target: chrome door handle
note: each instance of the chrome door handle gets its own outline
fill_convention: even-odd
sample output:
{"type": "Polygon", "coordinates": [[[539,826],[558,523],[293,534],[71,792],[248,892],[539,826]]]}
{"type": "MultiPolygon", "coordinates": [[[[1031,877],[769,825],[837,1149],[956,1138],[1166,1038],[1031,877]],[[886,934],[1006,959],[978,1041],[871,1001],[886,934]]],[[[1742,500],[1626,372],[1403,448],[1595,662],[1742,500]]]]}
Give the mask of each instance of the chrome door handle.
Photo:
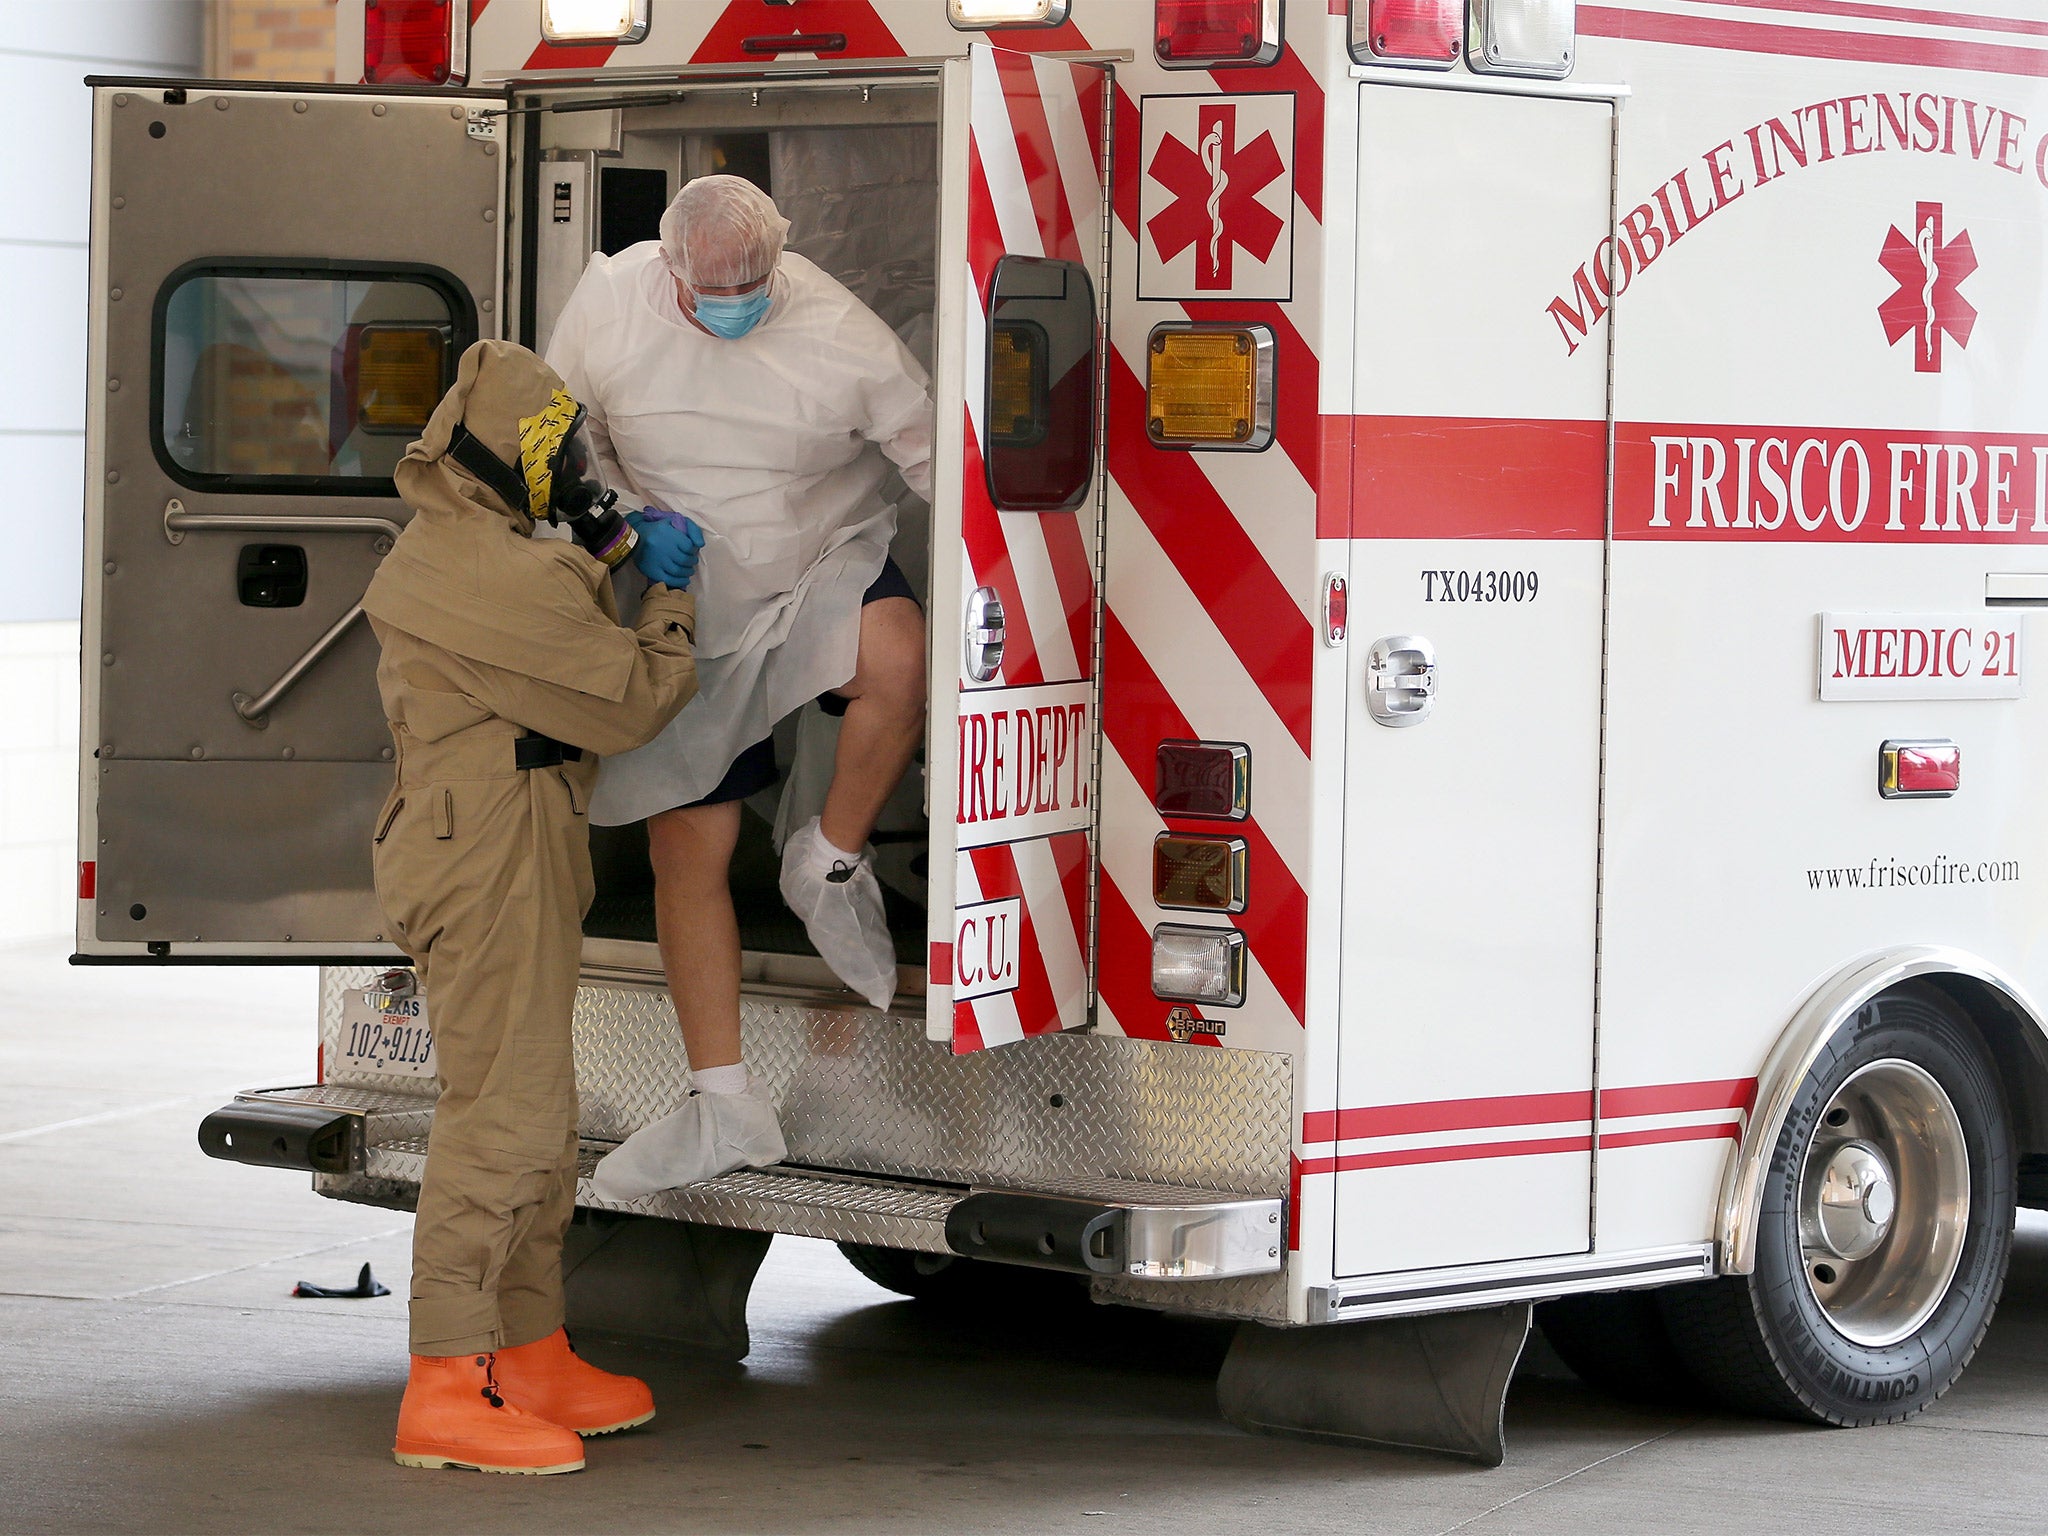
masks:
{"type": "Polygon", "coordinates": [[[991,587],[978,587],[968,597],[965,642],[965,668],[968,678],[975,682],[988,682],[1000,671],[1006,642],[1005,614],[1000,595],[991,587]]]}
{"type": "Polygon", "coordinates": [[[1401,635],[1377,639],[1368,652],[1366,704],[1374,721],[1393,728],[1412,726],[1427,718],[1437,694],[1437,664],[1433,644],[1423,637],[1401,635]]]}

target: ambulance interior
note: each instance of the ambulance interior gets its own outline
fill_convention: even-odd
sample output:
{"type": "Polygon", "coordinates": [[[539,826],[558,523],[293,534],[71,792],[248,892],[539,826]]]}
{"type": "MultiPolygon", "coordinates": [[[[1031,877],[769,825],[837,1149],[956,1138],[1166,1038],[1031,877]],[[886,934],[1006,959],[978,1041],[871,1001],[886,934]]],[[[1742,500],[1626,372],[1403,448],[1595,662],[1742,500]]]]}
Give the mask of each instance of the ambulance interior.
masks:
{"type": "MultiPolygon", "coordinates": [[[[787,245],[833,275],[889,324],[928,373],[932,367],[938,203],[938,95],[935,83],[923,82],[666,92],[642,105],[604,104],[543,115],[537,194],[534,333],[541,350],[592,249],[610,254],[658,235],[658,218],[678,188],[693,176],[716,173],[744,176],[770,193],[791,225],[787,245]],[[560,218],[583,195],[588,216],[560,218]]],[[[817,813],[830,777],[837,721],[813,703],[781,722],[774,735],[780,781],[745,802],[731,881],[749,980],[826,981],[821,962],[791,964],[780,957],[814,955],[800,921],[785,906],[778,887],[780,836],[817,813]]],[[[922,992],[927,852],[922,749],[871,838],[903,977],[899,998],[922,992]]],[[[645,823],[592,830],[597,896],[585,925],[588,938],[652,943],[655,938],[653,881],[645,823]]],[[[891,551],[923,603],[930,588],[930,510],[892,471],[883,491],[898,503],[899,525],[891,551]]]]}

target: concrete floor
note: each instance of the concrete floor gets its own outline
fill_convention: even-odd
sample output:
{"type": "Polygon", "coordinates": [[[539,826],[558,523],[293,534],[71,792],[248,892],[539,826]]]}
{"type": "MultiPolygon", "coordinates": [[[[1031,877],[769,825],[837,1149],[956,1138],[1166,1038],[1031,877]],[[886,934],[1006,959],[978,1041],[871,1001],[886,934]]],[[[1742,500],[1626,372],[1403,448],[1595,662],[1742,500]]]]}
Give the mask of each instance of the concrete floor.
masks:
{"type": "Polygon", "coordinates": [[[742,1367],[593,1344],[593,1357],[651,1380],[662,1414],[650,1429],[593,1443],[585,1475],[541,1480],[401,1470],[387,1454],[405,1367],[404,1310],[409,1217],[318,1200],[299,1176],[206,1161],[193,1144],[196,1121],[238,1087],[307,1080],[313,1062],[311,973],[261,970],[66,970],[54,945],[0,953],[0,1532],[828,1531],[1004,1531],[1498,1533],[1770,1532],[1827,1527],[1869,1532],[2041,1532],[2048,1514],[2048,1220],[2024,1217],[2016,1272],[1982,1354],[1955,1393],[1911,1425],[1854,1434],[1632,1410],[1594,1395],[1541,1356],[1525,1364],[1509,1406],[1510,1461],[1502,1470],[1245,1436],[1217,1419],[1211,1383],[1228,1336],[1223,1329],[1088,1307],[971,1320],[934,1314],[871,1286],[822,1243],[779,1239],[754,1289],[754,1354],[742,1367]],[[291,1300],[295,1279],[346,1283],[366,1259],[397,1294],[372,1302],[291,1300]]]}

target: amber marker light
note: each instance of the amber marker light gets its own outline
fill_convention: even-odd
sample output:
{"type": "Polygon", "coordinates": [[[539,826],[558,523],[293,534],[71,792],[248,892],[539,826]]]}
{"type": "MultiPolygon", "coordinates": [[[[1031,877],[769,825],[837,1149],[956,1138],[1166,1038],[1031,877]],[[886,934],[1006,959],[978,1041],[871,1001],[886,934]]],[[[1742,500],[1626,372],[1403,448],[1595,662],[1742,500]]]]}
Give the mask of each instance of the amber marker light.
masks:
{"type": "Polygon", "coordinates": [[[414,433],[424,428],[443,393],[448,342],[439,326],[363,326],[355,335],[355,379],[358,425],[366,431],[382,433],[414,433]]]}
{"type": "Polygon", "coordinates": [[[1154,904],[1163,909],[1213,912],[1232,915],[1246,910],[1248,874],[1248,844],[1242,837],[1167,834],[1156,837],[1153,849],[1152,883],[1154,904]]]}
{"type": "Polygon", "coordinates": [[[1274,346],[1271,331],[1263,326],[1227,326],[1169,323],[1154,328],[1147,347],[1147,429],[1151,442],[1161,447],[1259,450],[1273,441],[1274,346]]]}

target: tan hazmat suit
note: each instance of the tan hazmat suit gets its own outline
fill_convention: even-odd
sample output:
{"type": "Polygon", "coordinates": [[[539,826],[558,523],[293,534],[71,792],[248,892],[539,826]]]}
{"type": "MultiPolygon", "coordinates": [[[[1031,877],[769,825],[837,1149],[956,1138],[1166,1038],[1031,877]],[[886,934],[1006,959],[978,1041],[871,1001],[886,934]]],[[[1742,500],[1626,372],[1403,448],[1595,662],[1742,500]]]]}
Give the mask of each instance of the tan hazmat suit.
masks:
{"type": "Polygon", "coordinates": [[[410,1308],[412,1353],[445,1357],[516,1346],[549,1336],[563,1321],[560,1250],[575,1200],[578,1111],[570,1032],[584,916],[593,894],[586,811],[600,756],[651,741],[696,693],[691,596],[651,586],[632,630],[620,625],[607,568],[573,542],[532,538],[534,521],[446,455],[458,421],[509,466],[520,465],[519,424],[546,408],[561,382],[532,352],[506,342],[480,341],[464,353],[456,382],[395,471],[397,489],[415,514],[376,574],[363,602],[383,650],[377,678],[396,748],[397,780],[375,826],[374,868],[380,904],[419,974],[435,1042],[440,1088],[418,1208],[410,1308]],[[539,734],[581,750],[580,760],[520,769],[514,741],[539,734]]]}

